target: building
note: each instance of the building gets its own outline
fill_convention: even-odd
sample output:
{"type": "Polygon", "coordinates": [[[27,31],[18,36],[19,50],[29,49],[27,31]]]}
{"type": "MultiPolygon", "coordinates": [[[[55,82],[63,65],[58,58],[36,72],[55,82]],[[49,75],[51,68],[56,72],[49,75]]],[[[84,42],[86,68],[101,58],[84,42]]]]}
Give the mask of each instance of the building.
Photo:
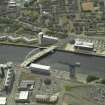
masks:
{"type": "Polygon", "coordinates": [[[37,102],[42,103],[56,103],[58,100],[58,94],[56,94],[51,96],[47,95],[36,95],[35,98],[37,102]]]}
{"type": "Polygon", "coordinates": [[[20,93],[17,93],[15,99],[16,102],[19,103],[25,103],[29,102],[29,91],[20,91],[20,93]]]}
{"type": "Polygon", "coordinates": [[[58,100],[58,96],[56,95],[54,95],[50,97],[49,102],[52,103],[56,103],[58,100]]]}
{"type": "Polygon", "coordinates": [[[50,75],[50,66],[49,66],[38,64],[31,63],[29,67],[31,70],[31,71],[39,74],[50,75]]]}
{"type": "Polygon", "coordinates": [[[46,35],[42,32],[41,31],[38,35],[38,41],[39,45],[45,45],[54,44],[58,42],[58,38],[56,37],[46,35]]]}
{"type": "Polygon", "coordinates": [[[7,98],[5,97],[0,97],[0,105],[6,105],[7,103],[7,98]]]}
{"type": "Polygon", "coordinates": [[[19,85],[18,89],[21,91],[23,91],[30,90],[34,88],[35,82],[34,80],[22,80],[19,85]]]}
{"type": "Polygon", "coordinates": [[[42,43],[42,41],[44,33],[42,32],[41,31],[38,35],[38,44],[41,45],[42,43]]]}
{"type": "Polygon", "coordinates": [[[14,78],[14,70],[12,69],[8,69],[5,79],[4,86],[4,88],[8,93],[11,89],[13,84],[14,78]]]}
{"type": "Polygon", "coordinates": [[[93,2],[85,2],[83,3],[82,4],[82,10],[86,12],[87,11],[93,11],[94,10],[94,6],[93,2]]]}
{"type": "Polygon", "coordinates": [[[76,41],[74,45],[75,49],[82,50],[93,51],[94,49],[94,44],[92,43],[80,41],[76,41]]]}
{"type": "Polygon", "coordinates": [[[0,13],[5,12],[7,8],[8,2],[10,0],[0,0],[0,13]]]}
{"type": "Polygon", "coordinates": [[[41,102],[44,103],[49,101],[49,96],[47,95],[36,95],[35,98],[37,102],[41,102]]]}
{"type": "Polygon", "coordinates": [[[54,40],[58,40],[58,38],[56,37],[45,35],[42,37],[45,38],[54,40]]]}
{"type": "Polygon", "coordinates": [[[8,4],[9,7],[12,8],[16,8],[17,4],[16,6],[16,1],[14,0],[10,0],[8,4]]]}
{"type": "Polygon", "coordinates": [[[20,14],[20,9],[18,8],[16,0],[9,0],[8,4],[8,8],[7,13],[8,11],[8,15],[11,19],[11,17],[15,18],[19,16],[20,14]]]}

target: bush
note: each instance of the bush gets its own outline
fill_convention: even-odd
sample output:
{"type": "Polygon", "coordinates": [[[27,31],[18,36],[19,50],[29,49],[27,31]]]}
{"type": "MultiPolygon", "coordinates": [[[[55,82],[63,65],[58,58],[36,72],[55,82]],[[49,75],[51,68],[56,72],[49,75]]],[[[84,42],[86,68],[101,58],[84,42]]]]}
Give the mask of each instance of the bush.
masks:
{"type": "Polygon", "coordinates": [[[95,76],[89,75],[88,76],[86,80],[87,82],[91,82],[95,80],[98,80],[100,78],[95,76]]]}
{"type": "Polygon", "coordinates": [[[63,88],[65,88],[65,91],[71,91],[71,89],[72,87],[68,85],[67,85],[63,88]]]}
{"type": "Polygon", "coordinates": [[[70,41],[70,44],[75,44],[75,40],[74,39],[70,39],[69,43],[70,41]]]}

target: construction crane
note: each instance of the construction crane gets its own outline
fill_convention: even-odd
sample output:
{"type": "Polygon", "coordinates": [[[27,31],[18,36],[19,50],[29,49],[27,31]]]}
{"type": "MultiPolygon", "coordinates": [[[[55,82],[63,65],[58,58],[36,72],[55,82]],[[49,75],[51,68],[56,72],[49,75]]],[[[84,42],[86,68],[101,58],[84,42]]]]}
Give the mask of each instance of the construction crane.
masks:
{"type": "Polygon", "coordinates": [[[80,62],[75,62],[77,63],[72,64],[68,62],[63,62],[59,61],[60,64],[63,64],[69,66],[69,70],[70,76],[71,79],[75,79],[76,77],[76,67],[80,67],[80,62]]]}

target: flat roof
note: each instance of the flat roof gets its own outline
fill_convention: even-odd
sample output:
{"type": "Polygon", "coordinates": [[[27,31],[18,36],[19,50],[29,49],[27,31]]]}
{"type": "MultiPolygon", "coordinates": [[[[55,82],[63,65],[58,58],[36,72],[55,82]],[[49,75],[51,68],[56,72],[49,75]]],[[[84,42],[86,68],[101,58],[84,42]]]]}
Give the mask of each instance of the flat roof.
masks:
{"type": "Polygon", "coordinates": [[[5,97],[0,97],[0,105],[6,105],[7,98],[5,97]]]}
{"type": "Polygon", "coordinates": [[[58,38],[56,37],[45,35],[43,35],[44,38],[53,39],[54,40],[58,40],[58,38]]]}
{"type": "Polygon", "coordinates": [[[48,66],[40,64],[31,63],[30,66],[31,67],[40,69],[49,70],[50,70],[50,66],[48,66]]]}
{"type": "Polygon", "coordinates": [[[93,48],[94,44],[89,42],[80,41],[76,41],[76,44],[75,42],[74,46],[83,47],[93,48]]]}
{"type": "Polygon", "coordinates": [[[94,6],[93,2],[84,2],[83,4],[82,2],[82,7],[83,11],[90,11],[94,10],[94,6]]]}
{"type": "Polygon", "coordinates": [[[19,95],[19,99],[22,100],[27,100],[28,99],[29,91],[21,91],[19,95]]]}

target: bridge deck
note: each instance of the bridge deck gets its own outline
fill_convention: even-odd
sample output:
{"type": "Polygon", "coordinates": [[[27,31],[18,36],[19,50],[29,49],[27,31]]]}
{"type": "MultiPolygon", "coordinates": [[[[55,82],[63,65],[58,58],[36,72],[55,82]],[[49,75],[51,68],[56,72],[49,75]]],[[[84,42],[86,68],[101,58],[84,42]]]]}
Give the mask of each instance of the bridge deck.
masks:
{"type": "Polygon", "coordinates": [[[52,46],[48,48],[43,50],[40,52],[32,56],[23,62],[21,65],[23,67],[27,66],[29,64],[35,60],[36,60],[48,53],[53,50],[57,48],[57,46],[52,46]]]}

